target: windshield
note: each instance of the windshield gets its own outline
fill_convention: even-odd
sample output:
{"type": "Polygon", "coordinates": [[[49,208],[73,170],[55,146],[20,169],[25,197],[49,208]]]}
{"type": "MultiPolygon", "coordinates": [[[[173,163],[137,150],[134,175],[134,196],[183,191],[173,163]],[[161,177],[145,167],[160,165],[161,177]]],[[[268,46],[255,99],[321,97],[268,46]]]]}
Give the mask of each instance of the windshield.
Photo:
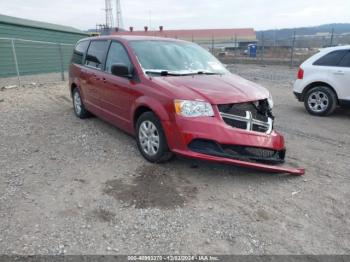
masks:
{"type": "Polygon", "coordinates": [[[196,44],[185,42],[150,40],[135,41],[130,41],[131,46],[141,65],[145,73],[151,74],[172,75],[201,74],[224,74],[228,72],[222,64],[213,56],[208,52],[196,44]]]}

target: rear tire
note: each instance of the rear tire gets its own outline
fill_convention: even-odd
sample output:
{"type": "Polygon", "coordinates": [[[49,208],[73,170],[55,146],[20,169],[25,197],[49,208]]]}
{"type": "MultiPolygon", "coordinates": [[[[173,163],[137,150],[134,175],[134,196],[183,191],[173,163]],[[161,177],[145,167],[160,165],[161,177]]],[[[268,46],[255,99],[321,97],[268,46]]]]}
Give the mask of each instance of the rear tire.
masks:
{"type": "Polygon", "coordinates": [[[326,86],[318,86],[309,90],[306,94],[304,100],[304,105],[306,109],[311,115],[320,116],[327,116],[333,113],[335,110],[337,106],[337,99],[336,95],[332,89],[326,86]]]}
{"type": "Polygon", "coordinates": [[[154,113],[150,112],[145,112],[137,119],[136,126],[136,135],[137,145],[143,157],[148,161],[154,163],[160,163],[169,161],[173,157],[173,153],[169,150],[166,138],[160,121],[154,113]]]}
{"type": "Polygon", "coordinates": [[[74,88],[72,92],[73,106],[75,114],[75,115],[81,119],[83,119],[87,118],[91,116],[90,112],[86,110],[84,105],[79,91],[78,88],[74,88]]]}

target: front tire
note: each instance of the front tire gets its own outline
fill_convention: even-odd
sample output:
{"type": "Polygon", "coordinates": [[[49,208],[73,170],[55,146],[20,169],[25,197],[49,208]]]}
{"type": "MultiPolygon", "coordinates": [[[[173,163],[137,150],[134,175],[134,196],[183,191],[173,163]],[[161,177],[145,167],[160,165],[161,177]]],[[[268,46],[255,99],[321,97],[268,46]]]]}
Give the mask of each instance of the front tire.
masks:
{"type": "Polygon", "coordinates": [[[168,147],[167,141],[160,121],[154,113],[150,112],[145,112],[137,119],[136,126],[136,135],[137,145],[141,153],[146,160],[153,163],[160,163],[165,162],[170,160],[173,156],[168,147]]]}
{"type": "Polygon", "coordinates": [[[74,88],[72,92],[73,104],[74,111],[77,117],[81,118],[82,119],[86,118],[91,116],[91,114],[86,110],[81,97],[79,90],[76,88],[74,88]]]}
{"type": "Polygon", "coordinates": [[[336,108],[337,104],[337,99],[336,95],[332,89],[328,87],[324,86],[319,86],[311,89],[306,93],[304,101],[304,105],[306,109],[311,115],[320,116],[327,116],[333,113],[336,108]]]}

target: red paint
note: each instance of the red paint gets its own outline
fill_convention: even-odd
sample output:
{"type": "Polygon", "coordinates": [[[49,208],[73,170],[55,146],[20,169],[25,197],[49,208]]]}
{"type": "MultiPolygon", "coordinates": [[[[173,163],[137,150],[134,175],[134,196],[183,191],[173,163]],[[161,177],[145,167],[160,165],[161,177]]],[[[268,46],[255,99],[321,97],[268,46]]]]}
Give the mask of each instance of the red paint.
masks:
{"type": "Polygon", "coordinates": [[[210,39],[213,37],[217,39],[220,38],[226,38],[230,39],[235,36],[239,38],[247,38],[250,40],[255,40],[256,34],[253,28],[240,28],[236,29],[200,29],[178,30],[164,30],[166,29],[153,31],[148,30],[148,31],[143,30],[123,31],[113,32],[114,35],[123,36],[155,36],[160,37],[179,38],[192,39],[190,38],[201,39],[210,39]]]}
{"type": "MultiPolygon", "coordinates": [[[[70,65],[70,87],[73,83],[79,88],[84,104],[89,111],[129,133],[134,134],[135,115],[139,109],[145,107],[154,112],[160,119],[165,132],[170,150],[178,154],[188,157],[253,168],[275,173],[288,173],[298,175],[304,174],[305,170],[278,166],[274,166],[200,154],[189,150],[187,145],[195,138],[208,139],[215,141],[221,144],[226,144],[259,147],[277,150],[282,150],[285,146],[283,136],[274,130],[270,135],[261,133],[232,128],[223,121],[216,106],[220,104],[249,102],[267,98],[269,93],[266,89],[254,83],[232,74],[222,76],[212,75],[185,76],[177,77],[168,76],[152,78],[144,74],[136,58],[129,45],[128,40],[135,39],[134,37],[109,37],[105,39],[113,39],[122,43],[126,49],[135,68],[139,80],[132,80],[112,75],[102,71],[75,64],[70,65]],[[203,100],[210,102],[213,106],[215,117],[184,118],[175,113],[174,99],[203,100]]],[[[149,39],[147,36],[141,39],[149,39]]]]}
{"type": "Polygon", "coordinates": [[[299,168],[291,168],[280,166],[276,166],[257,163],[250,163],[238,160],[218,157],[214,156],[210,156],[194,152],[188,151],[183,151],[175,150],[175,152],[186,157],[191,158],[195,158],[195,159],[208,161],[234,165],[242,167],[255,169],[260,170],[265,172],[278,173],[285,173],[297,176],[301,176],[305,174],[305,169],[299,168]]]}

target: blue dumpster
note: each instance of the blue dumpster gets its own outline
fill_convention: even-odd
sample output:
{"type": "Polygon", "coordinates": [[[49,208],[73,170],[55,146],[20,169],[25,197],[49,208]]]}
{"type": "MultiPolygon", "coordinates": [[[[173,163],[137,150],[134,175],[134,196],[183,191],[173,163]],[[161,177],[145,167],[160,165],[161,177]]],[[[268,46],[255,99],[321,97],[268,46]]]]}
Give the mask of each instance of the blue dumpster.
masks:
{"type": "Polygon", "coordinates": [[[255,58],[257,54],[257,45],[255,44],[249,44],[248,47],[248,53],[249,57],[251,57],[255,58]]]}

